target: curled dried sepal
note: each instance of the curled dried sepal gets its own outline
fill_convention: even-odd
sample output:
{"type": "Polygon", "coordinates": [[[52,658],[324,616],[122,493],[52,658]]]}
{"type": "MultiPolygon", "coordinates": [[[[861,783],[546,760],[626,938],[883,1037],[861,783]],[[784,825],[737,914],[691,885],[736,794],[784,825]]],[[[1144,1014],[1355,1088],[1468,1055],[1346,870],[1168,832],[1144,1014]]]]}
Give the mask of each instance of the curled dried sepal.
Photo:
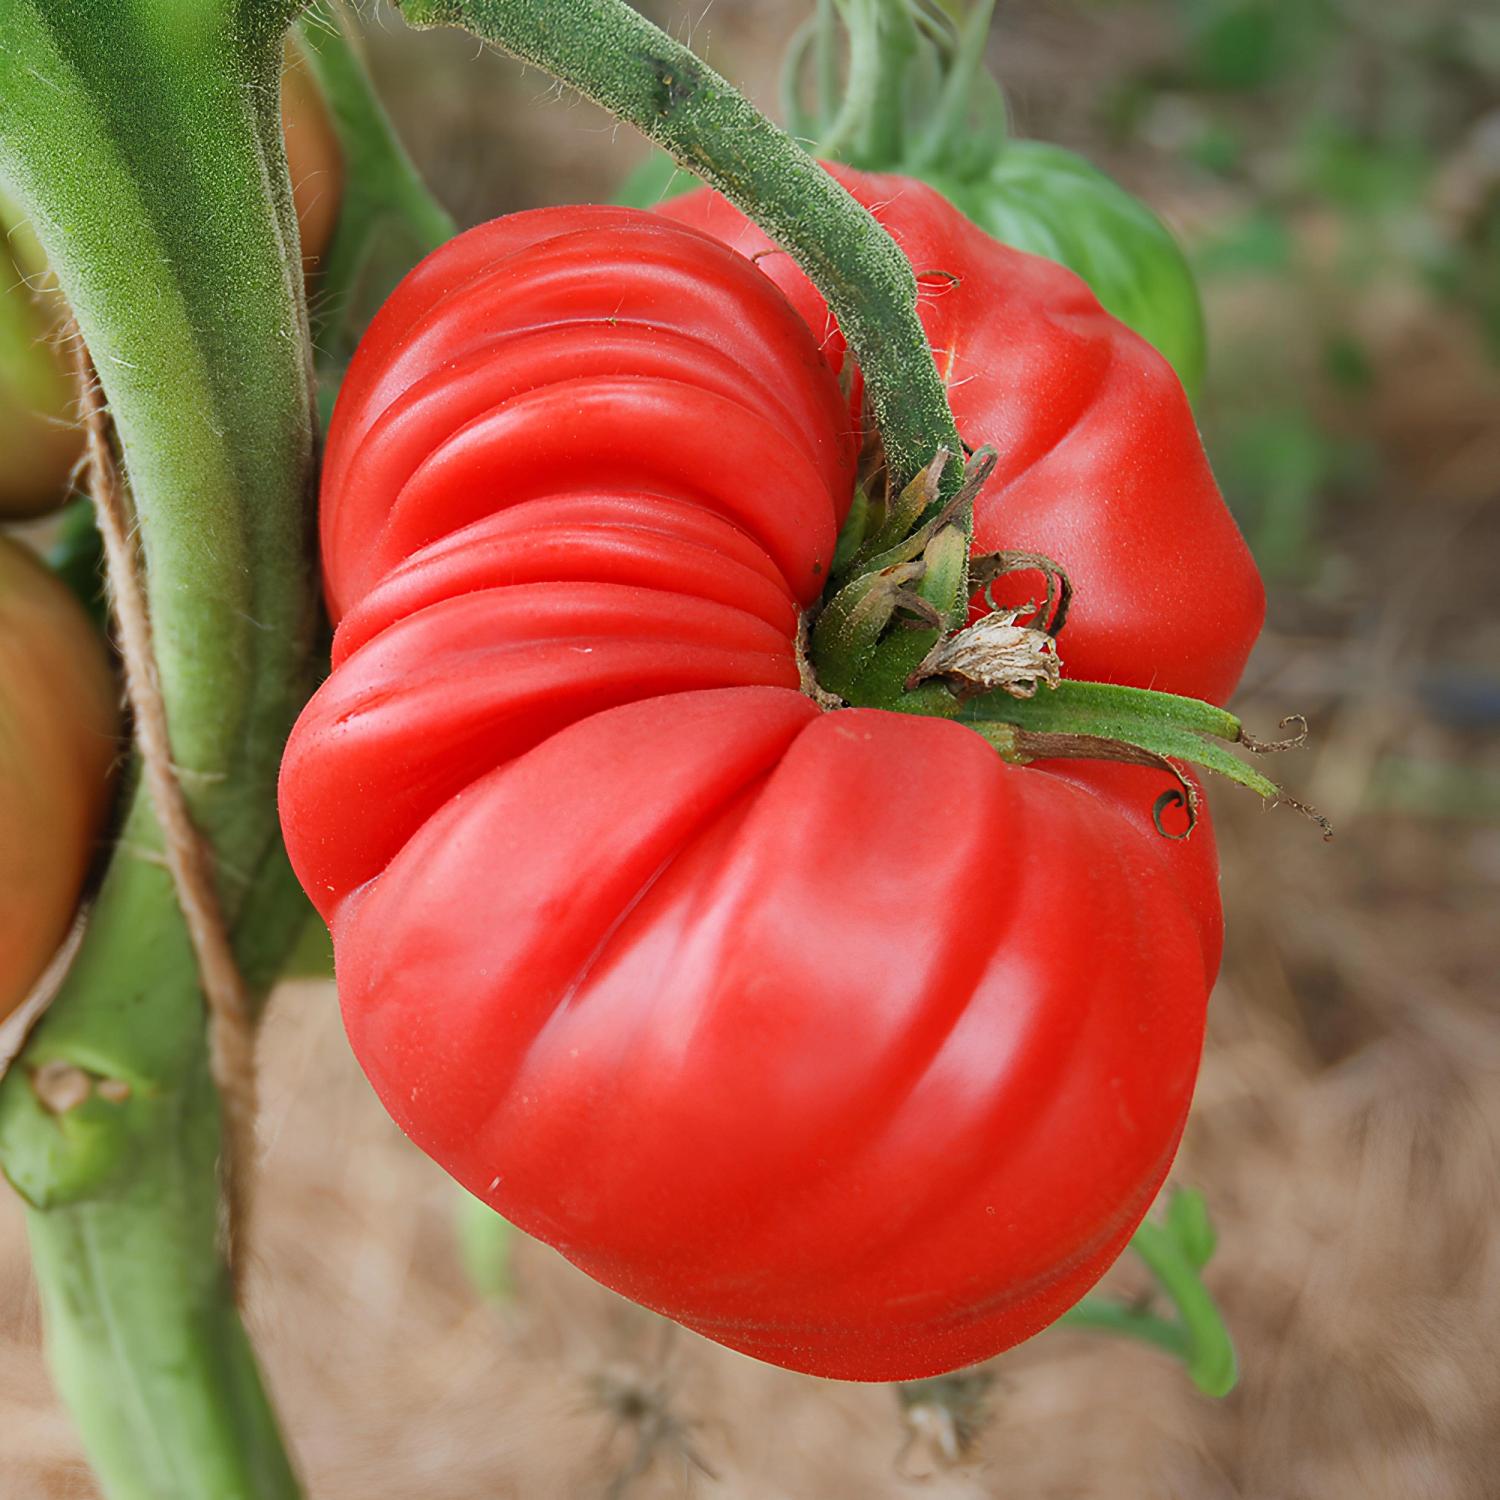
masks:
{"type": "Polygon", "coordinates": [[[1299,713],[1282,718],[1278,727],[1285,730],[1294,725],[1300,726],[1291,736],[1277,740],[1258,740],[1241,726],[1238,742],[1248,751],[1257,754],[1276,753],[1306,747],[1309,735],[1307,719],[1299,713]]]}
{"type": "MultiPolygon", "coordinates": [[[[1046,596],[1035,623],[1055,638],[1065,626],[1073,595],[1071,579],[1064,568],[1054,560],[1042,554],[1020,551],[1001,551],[972,557],[970,565],[970,586],[981,591],[984,601],[992,611],[998,608],[992,594],[994,584],[1002,577],[1021,572],[1041,572],[1046,584],[1046,596]]],[[[1029,604],[1017,612],[1018,616],[1036,609],[1035,605],[1029,604]]]]}
{"type": "Polygon", "coordinates": [[[907,682],[908,691],[934,678],[946,682],[959,699],[985,692],[1000,691],[1017,698],[1033,698],[1042,684],[1054,690],[1060,681],[1061,662],[1051,633],[1017,621],[1036,616],[1038,605],[1031,601],[1018,609],[991,613],[967,628],[938,641],[907,682]]]}
{"type": "Polygon", "coordinates": [[[1200,799],[1198,789],[1169,757],[1121,739],[1094,735],[1024,730],[1010,724],[986,722],[973,725],[1008,762],[1025,765],[1043,759],[1092,759],[1147,766],[1162,770],[1174,777],[1178,785],[1159,796],[1153,807],[1153,823],[1165,838],[1186,838],[1197,824],[1200,799]],[[1186,827],[1178,832],[1168,832],[1162,815],[1172,806],[1182,807],[1187,817],[1186,827]]]}

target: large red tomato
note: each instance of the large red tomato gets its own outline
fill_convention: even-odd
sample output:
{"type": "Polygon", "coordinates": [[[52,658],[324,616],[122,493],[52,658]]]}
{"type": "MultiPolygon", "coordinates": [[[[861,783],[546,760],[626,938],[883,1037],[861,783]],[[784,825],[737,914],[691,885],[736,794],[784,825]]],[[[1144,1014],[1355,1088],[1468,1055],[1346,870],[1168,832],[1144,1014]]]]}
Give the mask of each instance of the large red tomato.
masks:
{"type": "MultiPolygon", "coordinates": [[[[412,272],[371,329],[345,384],[330,439],[321,512],[328,597],[339,622],[332,673],[295,729],[282,771],[282,818],[295,867],[333,929],[341,1002],[353,1047],[396,1122],[468,1188],[608,1285],[730,1346],[795,1369],[854,1379],[914,1378],[985,1358],[1037,1331],[1080,1296],[1120,1251],[1166,1174],[1188,1106],[1221,934],[1214,853],[1206,823],[1185,843],[1159,837],[1149,811],[1166,777],[1119,765],[1013,768],[959,724],[871,710],[822,711],[798,689],[797,616],[819,598],[849,496],[854,438],[846,401],[805,322],[759,269],[695,231],[626,210],[560,209],[522,214],[463,234],[412,272]]],[[[984,326],[954,327],[940,358],[992,394],[961,412],[967,434],[1000,447],[1007,541],[1049,546],[1079,589],[1076,646],[1092,674],[1192,691],[1227,692],[1259,623],[1255,574],[1211,484],[1176,378],[1062,270],[992,244],[930,194],[946,270],[963,275],[984,326]],[[1142,599],[1142,551],[1165,542],[1164,575],[1142,599]],[[1170,576],[1184,531],[1200,538],[1192,579],[1170,576]]]]}

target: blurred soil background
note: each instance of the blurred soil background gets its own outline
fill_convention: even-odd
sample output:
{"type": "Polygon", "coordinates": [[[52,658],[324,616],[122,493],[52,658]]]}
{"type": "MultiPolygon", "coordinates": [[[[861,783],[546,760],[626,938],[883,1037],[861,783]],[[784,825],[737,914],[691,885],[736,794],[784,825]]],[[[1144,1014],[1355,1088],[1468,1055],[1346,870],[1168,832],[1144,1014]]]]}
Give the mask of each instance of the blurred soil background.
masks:
{"type": "MultiPolygon", "coordinates": [[[[249,1317],[315,1500],[485,1500],[680,1496],[804,1500],[902,1496],[1085,1500],[1486,1500],[1500,1495],[1500,743],[1500,10],[1473,0],[1002,0],[991,49],[1020,134],[1050,137],[1093,156],[1173,221],[1202,271],[1212,338],[1210,382],[1199,412],[1218,473],[1271,585],[1270,622],[1237,706],[1263,736],[1288,712],[1308,714],[1314,745],[1273,770],[1337,823],[1332,846],[1293,813],[1216,793],[1230,936],[1197,1101],[1175,1177],[1207,1194],[1222,1237],[1208,1276],[1239,1342],[1244,1378],[1227,1401],[1207,1401],[1163,1355],[1077,1332],[1047,1333],[956,1392],[968,1452],[950,1464],[932,1421],[905,1422],[890,1389],[825,1384],[765,1368],[667,1326],[600,1290],[536,1243],[515,1248],[511,1299],[487,1303],[470,1288],[454,1248],[452,1189],[388,1124],[347,1055],[330,986],[290,984],[275,1002],[264,1040],[263,1159],[249,1317]]],[[[643,151],[633,134],[459,36],[415,36],[374,15],[374,64],[415,156],[462,223],[536,203],[607,197],[643,151]]],[[[0,1498],[37,1500],[96,1493],[44,1373],[18,1206],[0,1192],[0,1498]]],[[[803,0],[658,0],[649,10],[769,103],[778,49],[806,10],[803,0]]]]}

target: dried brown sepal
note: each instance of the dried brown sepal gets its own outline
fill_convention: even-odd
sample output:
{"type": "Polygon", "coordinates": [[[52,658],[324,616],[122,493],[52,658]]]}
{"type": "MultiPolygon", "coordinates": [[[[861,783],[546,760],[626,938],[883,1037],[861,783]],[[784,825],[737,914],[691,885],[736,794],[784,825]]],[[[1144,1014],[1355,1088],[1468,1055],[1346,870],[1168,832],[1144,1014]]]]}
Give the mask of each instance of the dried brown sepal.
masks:
{"type": "Polygon", "coordinates": [[[1318,825],[1322,832],[1323,842],[1331,842],[1335,836],[1333,827],[1330,820],[1309,804],[1295,798],[1278,788],[1278,794],[1270,806],[1286,805],[1318,825]]]}
{"type": "Polygon", "coordinates": [[[1170,774],[1178,785],[1157,798],[1152,814],[1157,829],[1164,837],[1187,838],[1197,825],[1200,800],[1198,789],[1170,758],[1118,739],[1101,736],[1033,731],[1000,722],[971,725],[982,734],[1008,762],[1024,765],[1042,759],[1075,759],[1100,760],[1151,767],[1170,774]],[[1181,833],[1169,833],[1162,823],[1162,815],[1171,806],[1182,806],[1189,822],[1181,833]]]}
{"type": "Polygon", "coordinates": [[[945,682],[959,699],[998,689],[1016,698],[1032,698],[1043,683],[1051,689],[1060,681],[1061,663],[1053,638],[1047,631],[1016,623],[1021,618],[1034,616],[1038,606],[1030,601],[1017,610],[993,612],[963,630],[938,641],[905,683],[908,690],[935,679],[945,682]]]}

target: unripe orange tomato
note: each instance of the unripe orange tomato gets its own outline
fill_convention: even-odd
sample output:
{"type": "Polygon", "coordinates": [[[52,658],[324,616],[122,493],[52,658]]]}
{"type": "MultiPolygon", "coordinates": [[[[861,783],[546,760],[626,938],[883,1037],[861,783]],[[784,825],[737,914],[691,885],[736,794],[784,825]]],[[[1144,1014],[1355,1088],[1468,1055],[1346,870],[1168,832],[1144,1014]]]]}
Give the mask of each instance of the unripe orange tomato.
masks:
{"type": "Polygon", "coordinates": [[[282,80],[282,128],[296,212],[300,229],[304,274],[310,276],[316,271],[333,238],[343,197],[344,165],[341,147],[326,103],[298,47],[289,39],[285,47],[282,80]]]}
{"type": "Polygon", "coordinates": [[[41,974],[68,931],[110,805],[118,747],[119,707],[117,687],[101,637],[67,588],[25,548],[0,537],[0,1019],[15,1009],[41,974]]]}

